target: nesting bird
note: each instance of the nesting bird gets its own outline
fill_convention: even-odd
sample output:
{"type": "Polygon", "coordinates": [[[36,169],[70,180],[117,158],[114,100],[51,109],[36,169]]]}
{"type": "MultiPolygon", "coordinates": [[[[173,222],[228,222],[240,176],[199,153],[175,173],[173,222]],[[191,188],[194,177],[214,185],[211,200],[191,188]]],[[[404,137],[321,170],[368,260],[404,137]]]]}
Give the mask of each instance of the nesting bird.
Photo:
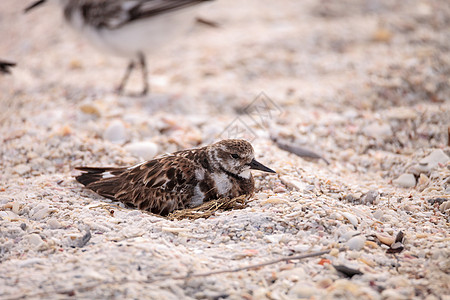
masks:
{"type": "Polygon", "coordinates": [[[244,195],[250,195],[254,193],[254,181],[250,170],[258,170],[271,173],[276,172],[255,160],[253,148],[250,143],[244,140],[228,139],[200,148],[180,151],[127,168],[103,168],[81,167],[75,169],[84,172],[75,179],[97,193],[107,198],[120,201],[128,205],[157,214],[166,215],[175,210],[196,207],[208,201],[225,197],[232,198],[244,195]]]}
{"type": "MultiPolygon", "coordinates": [[[[163,45],[188,31],[194,19],[195,9],[200,4],[212,0],[52,0],[59,2],[63,9],[65,21],[82,34],[94,45],[107,52],[129,59],[129,63],[122,79],[117,89],[118,93],[122,93],[132,71],[136,66],[140,66],[144,84],[142,95],[148,94],[149,89],[146,59],[145,54],[160,49],[163,45]]],[[[39,0],[25,8],[25,13],[47,1],[39,0]]]]}

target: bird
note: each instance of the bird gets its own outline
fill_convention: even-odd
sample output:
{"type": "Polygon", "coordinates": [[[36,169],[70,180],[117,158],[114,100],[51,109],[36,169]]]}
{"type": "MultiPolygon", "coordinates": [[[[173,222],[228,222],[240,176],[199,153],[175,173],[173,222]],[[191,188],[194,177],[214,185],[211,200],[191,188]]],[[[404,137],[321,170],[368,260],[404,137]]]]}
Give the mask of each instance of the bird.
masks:
{"type": "Polygon", "coordinates": [[[248,141],[240,139],[226,139],[200,148],[184,150],[162,156],[149,161],[143,162],[131,167],[76,167],[75,169],[81,171],[81,175],[76,176],[76,180],[87,188],[106,198],[122,202],[130,206],[156,214],[166,216],[173,211],[188,208],[194,208],[208,201],[223,198],[233,198],[244,195],[252,196],[255,188],[251,170],[257,170],[270,173],[277,173],[255,160],[254,149],[248,141]]]}
{"type": "MultiPolygon", "coordinates": [[[[159,49],[168,42],[188,31],[191,23],[195,18],[195,8],[201,4],[213,0],[52,0],[59,2],[62,7],[65,21],[72,27],[83,35],[95,46],[106,52],[122,57],[128,58],[129,62],[121,81],[116,90],[121,95],[132,72],[139,65],[141,69],[143,84],[141,95],[145,95],[149,93],[148,73],[146,59],[146,54],[159,49]]],[[[37,0],[23,10],[28,12],[46,2],[48,0],[37,0]]]]}
{"type": "Polygon", "coordinates": [[[10,69],[15,66],[16,66],[16,63],[2,60],[0,60],[0,73],[6,74],[10,74],[11,72],[11,70],[10,69]]]}

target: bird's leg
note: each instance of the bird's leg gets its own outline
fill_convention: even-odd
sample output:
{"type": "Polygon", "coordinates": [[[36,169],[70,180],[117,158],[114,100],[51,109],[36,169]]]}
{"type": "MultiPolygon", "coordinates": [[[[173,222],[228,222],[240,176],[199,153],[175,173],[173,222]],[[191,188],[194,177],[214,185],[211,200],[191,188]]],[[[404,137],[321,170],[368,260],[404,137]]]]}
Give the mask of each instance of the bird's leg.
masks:
{"type": "Polygon", "coordinates": [[[141,52],[138,54],[139,58],[139,63],[141,67],[143,83],[143,89],[141,95],[144,96],[149,92],[148,73],[147,68],[145,55],[141,52]]]}
{"type": "Polygon", "coordinates": [[[117,89],[116,90],[118,94],[122,94],[122,93],[127,82],[129,78],[131,73],[135,66],[135,62],[132,60],[131,60],[128,65],[124,75],[117,89]]]}

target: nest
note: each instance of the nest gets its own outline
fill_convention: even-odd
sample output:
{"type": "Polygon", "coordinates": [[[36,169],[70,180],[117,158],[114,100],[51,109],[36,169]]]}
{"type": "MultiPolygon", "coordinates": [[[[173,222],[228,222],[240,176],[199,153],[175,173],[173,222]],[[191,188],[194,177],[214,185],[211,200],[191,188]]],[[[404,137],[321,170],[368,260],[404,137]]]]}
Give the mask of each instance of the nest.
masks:
{"type": "Polygon", "coordinates": [[[241,209],[246,208],[249,197],[248,195],[243,195],[238,197],[230,199],[231,198],[221,198],[216,200],[212,200],[205,203],[200,206],[194,208],[179,210],[174,211],[166,217],[170,220],[179,220],[187,218],[190,219],[208,218],[214,215],[218,212],[236,209],[241,209]]]}

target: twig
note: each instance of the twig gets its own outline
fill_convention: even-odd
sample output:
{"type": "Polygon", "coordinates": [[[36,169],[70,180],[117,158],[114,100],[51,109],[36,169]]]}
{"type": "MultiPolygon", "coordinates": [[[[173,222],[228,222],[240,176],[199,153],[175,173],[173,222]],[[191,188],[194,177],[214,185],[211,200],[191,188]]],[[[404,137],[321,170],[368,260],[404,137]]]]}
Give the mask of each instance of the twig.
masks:
{"type": "MultiPolygon", "coordinates": [[[[331,250],[326,250],[322,251],[316,252],[295,256],[285,257],[263,263],[251,265],[243,267],[232,269],[228,269],[216,271],[201,273],[196,273],[190,274],[183,276],[172,277],[171,279],[187,279],[195,277],[203,277],[220,274],[237,272],[245,270],[257,269],[266,266],[274,264],[281,262],[293,260],[299,260],[308,258],[315,257],[330,253],[331,250]]],[[[346,248],[340,248],[339,251],[344,251],[346,248]]]]}

